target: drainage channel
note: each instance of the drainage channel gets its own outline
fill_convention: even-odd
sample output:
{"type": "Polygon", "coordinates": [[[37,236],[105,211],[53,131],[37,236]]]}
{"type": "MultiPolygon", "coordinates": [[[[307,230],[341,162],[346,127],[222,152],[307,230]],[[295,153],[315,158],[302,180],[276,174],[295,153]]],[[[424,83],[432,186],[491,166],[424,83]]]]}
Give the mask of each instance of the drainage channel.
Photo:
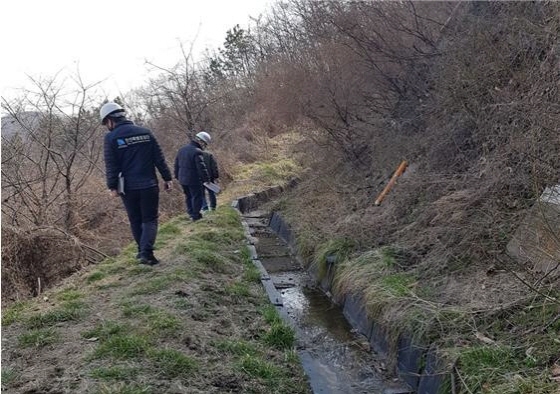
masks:
{"type": "Polygon", "coordinates": [[[397,394],[412,393],[404,383],[386,378],[383,373],[384,365],[369,349],[369,342],[354,331],[345,318],[339,306],[336,305],[314,285],[312,279],[293,255],[286,243],[268,227],[269,211],[253,211],[243,215],[245,228],[251,240],[253,260],[260,269],[262,282],[272,303],[276,306],[280,314],[293,328],[296,334],[298,351],[303,367],[309,378],[310,384],[314,393],[354,393],[397,394]]]}

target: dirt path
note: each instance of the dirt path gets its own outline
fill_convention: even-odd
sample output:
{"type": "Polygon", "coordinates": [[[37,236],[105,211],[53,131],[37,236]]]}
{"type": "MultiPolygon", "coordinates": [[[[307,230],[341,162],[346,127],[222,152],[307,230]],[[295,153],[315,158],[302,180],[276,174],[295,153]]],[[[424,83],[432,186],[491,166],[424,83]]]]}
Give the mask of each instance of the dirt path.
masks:
{"type": "Polygon", "coordinates": [[[225,206],[195,224],[181,216],[160,227],[157,255],[162,263],[154,267],[139,266],[134,259],[134,250],[130,248],[119,257],[90,268],[66,280],[64,284],[34,300],[16,305],[2,312],[2,390],[12,393],[306,393],[310,390],[294,349],[294,333],[279,318],[274,308],[270,306],[259,281],[259,274],[251,264],[244,242],[244,235],[236,212],[225,206]]]}

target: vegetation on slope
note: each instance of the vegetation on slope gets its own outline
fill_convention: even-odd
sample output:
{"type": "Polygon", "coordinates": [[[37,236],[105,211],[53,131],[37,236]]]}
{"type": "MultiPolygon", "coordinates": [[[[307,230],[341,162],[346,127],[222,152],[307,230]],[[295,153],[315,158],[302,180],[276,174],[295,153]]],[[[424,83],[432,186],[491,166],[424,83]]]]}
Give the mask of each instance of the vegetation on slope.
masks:
{"type": "Polygon", "coordinates": [[[51,290],[32,300],[16,303],[2,311],[3,348],[2,355],[2,389],[12,393],[37,392],[122,393],[161,393],[182,392],[203,393],[236,392],[259,393],[308,393],[309,389],[294,348],[294,333],[279,317],[274,307],[270,305],[260,282],[260,275],[250,260],[238,214],[232,208],[222,207],[194,224],[181,215],[162,225],[158,237],[157,252],[162,264],[153,267],[141,266],[134,261],[135,250],[132,246],[115,258],[110,258],[67,279],[62,286],[51,290]]]}
{"type": "MultiPolygon", "coordinates": [[[[201,63],[186,55],[174,66],[160,68],[146,86],[121,98],[134,112],[136,121],[154,128],[169,159],[193,132],[205,129],[214,135],[213,151],[220,161],[223,186],[231,184],[232,193],[254,191],[253,174],[269,185],[273,176],[287,177],[294,168],[305,168],[298,188],[278,202],[298,234],[300,251],[307,261],[322,264],[326,252],[339,255],[338,291],[364,293],[370,314],[398,332],[406,331],[425,344],[437,344],[457,373],[457,388],[463,392],[554,392],[558,371],[558,317],[560,265],[539,273],[534,261],[516,261],[504,252],[520,223],[546,187],[557,183],[560,142],[557,135],[559,96],[558,75],[559,3],[553,2],[357,2],[290,0],[272,5],[270,13],[255,21],[249,30],[237,26],[227,32],[224,47],[201,63]],[[380,207],[372,203],[403,158],[411,165],[380,207]],[[259,163],[250,174],[235,169],[247,163],[259,163]],[[277,156],[273,140],[282,141],[283,153],[277,156]]],[[[116,201],[106,203],[96,142],[100,138],[94,109],[103,100],[80,86],[81,104],[64,114],[55,82],[2,107],[18,119],[29,137],[3,140],[2,223],[28,231],[20,237],[27,242],[45,225],[63,230],[65,241],[77,240],[111,255],[118,250],[127,231],[126,221],[116,201]],[[24,111],[42,114],[39,124],[19,115],[24,111]],[[88,160],[73,162],[76,153],[88,160]]],[[[168,217],[183,210],[181,194],[177,193],[162,198],[162,213],[168,217]]],[[[3,231],[2,251],[16,254],[6,261],[22,262],[38,256],[26,256],[14,241],[6,245],[3,231]]],[[[36,292],[36,277],[29,276],[28,287],[9,299],[36,292]]],[[[557,232],[550,232],[551,250],[557,261],[560,248],[557,232]]],[[[51,332],[41,332],[39,338],[55,340],[51,332]]]]}

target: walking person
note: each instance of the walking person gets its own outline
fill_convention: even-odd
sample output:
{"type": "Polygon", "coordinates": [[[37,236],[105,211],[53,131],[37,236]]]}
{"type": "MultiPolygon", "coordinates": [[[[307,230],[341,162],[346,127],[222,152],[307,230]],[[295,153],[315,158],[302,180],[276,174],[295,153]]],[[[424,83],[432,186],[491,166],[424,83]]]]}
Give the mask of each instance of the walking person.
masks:
{"type": "Polygon", "coordinates": [[[106,126],[109,131],[104,137],[104,151],[107,185],[113,197],[121,197],[128,216],[133,237],[138,247],[137,258],[141,264],[154,265],[159,263],[153,252],[158,226],[159,188],[156,167],[165,182],[164,186],[167,191],[172,190],[172,175],[159,145],[155,137],[149,129],[138,126],[126,118],[125,110],[118,104],[113,102],[108,102],[101,107],[100,116],[102,124],[106,126]]]}
{"type": "MultiPolygon", "coordinates": [[[[203,156],[206,167],[208,171],[210,182],[215,183],[219,177],[218,165],[214,157],[211,153],[207,151],[203,151],[203,156]]],[[[210,189],[204,188],[203,193],[203,200],[202,211],[215,210],[217,205],[216,193],[210,189]],[[207,194],[208,200],[206,197],[207,194]]]]}
{"type": "Polygon", "coordinates": [[[198,133],[190,143],[182,147],[178,152],[175,160],[174,171],[175,178],[179,180],[184,192],[187,212],[194,222],[202,218],[201,212],[204,194],[204,183],[210,182],[210,176],[204,161],[203,150],[207,147],[211,140],[210,135],[203,131],[198,133]]]}

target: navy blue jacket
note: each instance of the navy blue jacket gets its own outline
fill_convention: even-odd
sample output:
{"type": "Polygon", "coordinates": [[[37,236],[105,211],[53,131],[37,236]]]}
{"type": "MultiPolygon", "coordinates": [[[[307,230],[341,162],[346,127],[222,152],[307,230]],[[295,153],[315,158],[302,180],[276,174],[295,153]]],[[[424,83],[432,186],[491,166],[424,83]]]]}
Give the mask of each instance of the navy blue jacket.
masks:
{"type": "Polygon", "coordinates": [[[195,141],[190,141],[192,142],[182,147],[178,152],[175,160],[174,171],[175,178],[179,180],[180,184],[185,185],[198,185],[211,180],[203,158],[203,152],[200,145],[195,141]]]}
{"type": "Polygon", "coordinates": [[[118,175],[121,171],[125,180],[125,190],[138,190],[158,186],[158,181],[155,169],[158,169],[164,181],[171,181],[172,177],[160,147],[156,139],[149,129],[137,126],[127,119],[118,123],[114,129],[105,135],[104,144],[104,151],[106,171],[106,180],[109,190],[116,190],[118,183],[118,175]]]}
{"type": "Polygon", "coordinates": [[[219,172],[217,163],[214,157],[211,153],[207,151],[203,151],[203,155],[205,164],[208,171],[209,177],[211,182],[213,182],[217,179],[219,178],[219,172]]]}

